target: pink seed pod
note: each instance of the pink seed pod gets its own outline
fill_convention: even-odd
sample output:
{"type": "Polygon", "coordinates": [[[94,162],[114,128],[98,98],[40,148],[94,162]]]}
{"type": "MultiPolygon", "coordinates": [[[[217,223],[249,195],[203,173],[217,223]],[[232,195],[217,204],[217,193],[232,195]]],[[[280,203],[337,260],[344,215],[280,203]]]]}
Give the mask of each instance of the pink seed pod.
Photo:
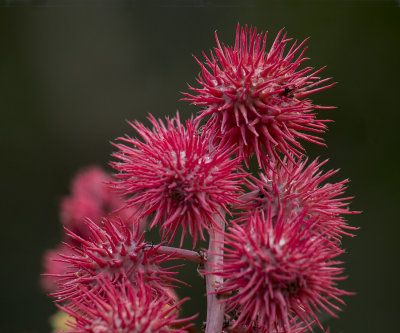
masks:
{"type": "Polygon", "coordinates": [[[125,275],[132,285],[141,278],[151,287],[155,294],[167,296],[166,287],[172,287],[171,282],[181,282],[172,277],[178,273],[170,271],[178,266],[166,268],[160,266],[161,264],[174,259],[173,254],[167,255],[161,255],[157,254],[158,247],[144,241],[138,230],[134,233],[122,222],[108,219],[104,219],[101,226],[89,220],[85,222],[90,234],[89,240],[85,240],[67,229],[67,234],[79,243],[79,247],[70,247],[74,253],[70,255],[61,255],[59,261],[67,264],[68,270],[62,274],[56,275],[60,289],[51,295],[61,300],[70,300],[79,295],[79,288],[83,285],[89,288],[96,287],[95,281],[100,276],[105,276],[114,282],[118,282],[125,275]]]}
{"type": "Polygon", "coordinates": [[[226,310],[236,312],[238,316],[234,326],[253,326],[265,328],[267,332],[290,332],[293,322],[302,322],[309,329],[312,322],[316,322],[322,328],[315,313],[324,310],[332,316],[336,316],[334,312],[341,309],[331,301],[343,303],[339,296],[352,294],[339,289],[336,285],[337,281],[344,279],[341,275],[343,270],[340,266],[341,262],[334,260],[344,251],[332,246],[324,236],[313,231],[312,225],[302,222],[307,213],[301,212],[295,217],[286,214],[282,209],[275,220],[269,214],[265,217],[263,212],[253,215],[251,223],[246,226],[240,226],[234,222],[225,234],[223,264],[214,267],[214,271],[205,274],[214,274],[223,278],[224,282],[216,292],[226,304],[226,310]]]}
{"type": "Polygon", "coordinates": [[[347,179],[336,183],[326,182],[340,170],[330,170],[324,173],[321,168],[327,161],[320,162],[316,159],[307,165],[307,159],[294,162],[290,159],[284,158],[282,164],[275,162],[270,163],[272,167],[259,175],[259,179],[251,177],[252,181],[248,180],[247,185],[249,192],[240,197],[241,203],[235,207],[240,210],[236,223],[246,223],[250,219],[249,215],[262,211],[266,214],[269,206],[271,210],[271,217],[273,218],[278,215],[282,204],[291,210],[285,213],[296,215],[305,209],[307,214],[304,220],[305,224],[309,220],[313,223],[318,220],[315,226],[320,233],[326,234],[339,241],[342,235],[354,236],[349,231],[358,229],[348,225],[341,215],[360,213],[348,209],[349,201],[354,197],[341,197],[346,189],[347,179]]]}
{"type": "Polygon", "coordinates": [[[197,80],[201,88],[189,87],[194,94],[184,93],[186,100],[203,107],[198,118],[208,118],[206,128],[215,133],[215,138],[223,144],[227,143],[239,148],[238,153],[247,165],[250,157],[254,152],[260,166],[268,165],[270,160],[275,157],[279,158],[277,152],[281,152],[290,158],[290,153],[299,157],[304,149],[297,139],[301,139],[322,145],[323,139],[317,136],[325,131],[328,120],[317,120],[314,109],[327,109],[331,108],[312,104],[311,100],[305,97],[334,85],[332,84],[315,88],[330,79],[320,79],[317,75],[323,68],[315,71],[310,67],[299,69],[300,65],[309,58],[302,57],[306,49],[304,45],[307,39],[298,45],[295,41],[285,54],[285,50],[291,40],[280,31],[270,49],[266,51],[266,35],[258,34],[256,28],[248,30],[247,26],[241,29],[238,23],[234,47],[221,45],[216,34],[217,46],[208,58],[204,52],[205,64],[196,59],[202,69],[197,80]]]}
{"type": "Polygon", "coordinates": [[[56,276],[63,274],[67,271],[68,264],[64,262],[59,260],[60,256],[70,256],[75,252],[69,247],[64,245],[60,245],[55,249],[48,250],[44,253],[42,261],[43,269],[43,275],[41,276],[40,283],[42,290],[48,293],[54,292],[58,289],[58,285],[56,276]]]}
{"type": "Polygon", "coordinates": [[[230,214],[227,206],[238,202],[237,197],[241,190],[238,186],[242,184],[243,173],[235,172],[238,165],[238,159],[230,159],[231,150],[223,147],[213,147],[210,143],[211,133],[205,132],[199,133],[198,122],[191,120],[187,121],[185,126],[180,122],[179,115],[175,118],[166,120],[166,124],[150,115],[149,119],[154,129],[146,128],[142,123],[129,123],[143,140],[127,137],[118,139],[121,143],[114,144],[120,151],[112,155],[120,161],[110,163],[119,173],[114,176],[118,179],[114,187],[127,197],[127,206],[131,207],[140,212],[140,218],[152,214],[149,227],[159,226],[163,237],[171,242],[180,228],[182,229],[181,240],[181,246],[187,231],[193,237],[193,247],[195,247],[199,235],[204,240],[204,229],[218,228],[215,218],[222,210],[230,214]]]}
{"type": "Polygon", "coordinates": [[[102,278],[96,281],[99,287],[97,290],[89,289],[81,284],[79,288],[82,296],[79,300],[73,299],[71,303],[66,307],[58,306],[64,311],[70,315],[75,320],[68,323],[74,333],[130,333],[134,332],[141,333],[183,333],[192,325],[187,323],[197,316],[178,320],[179,308],[187,299],[184,299],[177,303],[171,304],[161,298],[155,299],[150,288],[142,281],[138,281],[134,288],[126,279],[116,284],[107,279],[102,278]]]}
{"type": "MultiPolygon", "coordinates": [[[[73,178],[71,185],[71,194],[61,200],[60,211],[60,218],[63,225],[80,237],[87,239],[89,232],[83,220],[87,218],[95,222],[100,222],[102,217],[113,217],[117,216],[123,221],[128,224],[132,222],[133,209],[128,209],[124,208],[124,200],[111,189],[109,185],[112,179],[110,175],[105,172],[100,168],[96,166],[92,166],[82,170],[73,178]]],[[[72,238],[65,240],[74,242],[72,238]]],[[[77,245],[76,242],[71,245],[77,245]]]]}

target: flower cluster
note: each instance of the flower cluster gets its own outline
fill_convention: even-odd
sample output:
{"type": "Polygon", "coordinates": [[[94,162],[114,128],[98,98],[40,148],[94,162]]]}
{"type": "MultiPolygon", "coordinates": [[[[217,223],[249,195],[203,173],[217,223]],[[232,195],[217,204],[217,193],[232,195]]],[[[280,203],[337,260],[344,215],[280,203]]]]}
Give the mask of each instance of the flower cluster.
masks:
{"type": "Polygon", "coordinates": [[[132,284],[142,281],[146,282],[155,292],[163,294],[166,287],[170,286],[169,282],[176,281],[172,276],[178,273],[171,272],[171,268],[163,268],[159,265],[174,258],[170,255],[157,254],[158,247],[144,242],[143,237],[139,233],[139,229],[134,233],[123,223],[105,219],[100,226],[89,220],[85,223],[91,234],[88,241],[67,230],[67,235],[80,243],[78,247],[71,247],[72,255],[61,255],[62,261],[68,265],[65,273],[56,275],[62,283],[61,288],[53,294],[60,299],[70,299],[78,297],[80,285],[85,285],[89,288],[96,285],[95,280],[101,276],[107,276],[114,282],[119,281],[124,277],[132,284]]]}
{"type": "MultiPolygon", "coordinates": [[[[96,166],[92,166],[79,172],[73,180],[71,184],[71,195],[67,197],[62,198],[60,206],[60,219],[63,226],[78,236],[84,239],[88,239],[90,232],[85,223],[85,219],[89,219],[95,223],[100,223],[103,217],[109,218],[116,217],[128,225],[132,224],[132,216],[134,212],[132,208],[125,208],[123,199],[110,189],[107,184],[112,181],[112,177],[96,166]]],[[[54,292],[57,288],[56,275],[65,273],[66,267],[65,262],[58,260],[58,254],[67,255],[67,256],[72,254],[71,246],[78,246],[79,242],[74,238],[69,237],[65,234],[63,238],[63,243],[55,249],[49,250],[45,253],[43,263],[45,275],[42,278],[41,282],[42,288],[48,292],[54,292]]]]}
{"type": "Polygon", "coordinates": [[[286,54],[284,52],[291,39],[286,38],[286,34],[282,37],[282,30],[277,36],[270,50],[266,53],[266,43],[267,35],[258,34],[256,29],[241,29],[238,24],[234,47],[222,46],[216,34],[217,46],[210,58],[205,55],[205,65],[200,63],[202,71],[198,79],[203,88],[191,88],[196,95],[186,94],[187,100],[205,107],[200,112],[199,118],[210,117],[205,126],[214,133],[215,140],[239,147],[239,154],[247,165],[250,156],[255,153],[260,167],[274,157],[278,157],[277,150],[290,157],[289,152],[299,156],[299,151],[304,149],[296,139],[299,138],[322,145],[322,138],[308,133],[324,133],[326,120],[317,120],[313,109],[328,108],[312,104],[311,100],[303,98],[334,84],[315,88],[330,79],[320,79],[316,76],[322,69],[314,71],[310,66],[299,70],[299,66],[307,59],[303,57],[305,40],[297,46],[294,42],[286,54]]]}
{"type": "Polygon", "coordinates": [[[135,332],[184,333],[186,328],[191,326],[185,323],[193,318],[178,319],[178,307],[187,299],[184,299],[173,305],[168,304],[163,298],[156,299],[154,298],[149,287],[143,284],[143,280],[135,289],[128,281],[123,280],[119,283],[112,282],[105,278],[96,280],[99,288],[97,291],[90,290],[83,286],[80,287],[83,298],[79,300],[73,299],[71,307],[59,307],[76,320],[70,326],[77,332],[104,333],[130,333],[135,332]]]}
{"type": "Polygon", "coordinates": [[[61,199],[60,219],[63,225],[81,237],[88,238],[89,231],[83,221],[87,218],[98,223],[104,217],[111,217],[116,216],[121,219],[127,224],[132,223],[131,216],[134,213],[132,209],[119,209],[124,206],[124,202],[118,195],[117,196],[107,184],[112,181],[112,177],[97,167],[91,167],[80,172],[72,182],[71,191],[71,196],[61,199]]]}
{"type": "Polygon", "coordinates": [[[184,127],[177,114],[177,118],[167,119],[167,125],[151,116],[149,120],[153,126],[152,130],[137,122],[131,125],[144,141],[128,137],[119,139],[124,143],[114,144],[120,151],[114,155],[120,162],[113,162],[112,166],[118,171],[115,187],[127,196],[127,207],[133,207],[140,213],[140,217],[154,213],[150,223],[150,228],[158,225],[163,233],[163,238],[173,239],[179,227],[182,228],[181,245],[184,238],[186,229],[193,235],[193,246],[195,246],[199,233],[203,240],[205,239],[203,230],[218,226],[215,222],[215,213],[221,210],[230,213],[226,206],[236,202],[243,174],[236,172],[238,165],[238,159],[230,159],[232,151],[226,147],[210,145],[211,132],[207,131],[199,134],[198,121],[189,120],[184,127]]]}
{"type": "Polygon", "coordinates": [[[278,214],[283,204],[286,210],[285,214],[296,217],[301,211],[306,210],[306,216],[303,223],[314,223],[319,232],[328,234],[331,238],[339,240],[342,235],[352,236],[351,231],[357,229],[348,225],[341,215],[346,214],[354,214],[359,212],[349,211],[348,202],[353,197],[340,197],[345,191],[348,180],[335,183],[326,183],[329,178],[339,171],[334,169],[323,174],[322,167],[327,161],[319,163],[317,159],[307,165],[307,159],[294,163],[289,159],[284,158],[284,164],[272,162],[273,168],[259,174],[259,178],[251,177],[247,181],[248,192],[240,197],[241,201],[237,208],[241,210],[236,221],[246,223],[250,216],[261,212],[274,216],[278,214]]]}
{"type": "Polygon", "coordinates": [[[310,322],[319,322],[314,312],[322,308],[335,317],[333,310],[340,309],[330,301],[334,300],[343,303],[338,296],[349,294],[335,287],[336,281],[341,279],[342,270],[334,259],[344,251],[336,247],[329,246],[323,234],[315,232],[312,224],[304,222],[306,211],[291,217],[282,209],[277,215],[267,214],[257,214],[252,216],[248,224],[244,227],[233,223],[226,234],[224,259],[223,264],[216,267],[212,274],[221,275],[225,280],[216,293],[223,295],[230,295],[223,300],[227,303],[227,310],[236,312],[238,317],[234,319],[235,326],[255,324],[260,327],[265,327],[267,333],[280,330],[289,331],[292,323],[302,319],[308,327],[310,322]]]}
{"type": "Polygon", "coordinates": [[[313,104],[307,96],[333,86],[317,76],[322,71],[303,66],[305,43],[294,43],[281,31],[267,51],[267,35],[238,25],[234,47],[222,45],[216,36],[217,46],[209,57],[204,54],[205,64],[196,58],[202,69],[197,81],[201,88],[191,88],[184,99],[202,107],[197,116],[182,123],[179,115],[161,120],[149,115],[150,128],[137,121],[129,123],[136,135],[120,137],[114,144],[116,151],[110,164],[117,172],[112,178],[96,167],[80,173],[73,183],[71,196],[61,201],[61,220],[66,230],[63,245],[45,254],[43,285],[56,299],[57,306],[72,318],[67,323],[74,333],[155,333],[184,332],[193,328],[189,321],[196,317],[179,319],[179,309],[186,299],[180,300],[173,288],[180,282],[175,276],[180,265],[170,263],[180,259],[193,261],[199,264],[198,271],[206,281],[207,307],[206,333],[301,333],[311,330],[314,324],[323,329],[320,312],[336,317],[344,302],[341,297],[353,294],[343,290],[337,284],[344,279],[342,263],[337,257],[345,252],[341,247],[341,237],[352,236],[356,229],[347,223],[344,216],[356,213],[348,208],[351,197],[344,196],[348,180],[329,182],[337,170],[322,171],[325,161],[309,161],[299,139],[321,144],[328,120],[318,120],[315,110],[331,108],[313,104]],[[145,230],[158,228],[162,241],[158,245],[146,240],[145,230]],[[254,155],[259,167],[258,175],[251,175],[248,162],[254,155]],[[200,240],[208,242],[208,250],[194,251],[200,240]],[[184,249],[183,244],[190,235],[194,249],[184,249]],[[177,239],[179,247],[170,247],[177,239]]]}

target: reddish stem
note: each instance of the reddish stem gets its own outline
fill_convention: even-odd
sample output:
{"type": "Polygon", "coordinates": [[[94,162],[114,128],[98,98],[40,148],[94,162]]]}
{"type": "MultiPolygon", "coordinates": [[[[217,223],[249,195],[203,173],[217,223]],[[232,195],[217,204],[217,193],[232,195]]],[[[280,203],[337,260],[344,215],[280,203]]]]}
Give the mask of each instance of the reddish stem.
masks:
{"type": "Polygon", "coordinates": [[[184,249],[165,246],[161,246],[157,248],[157,253],[162,254],[167,254],[167,255],[171,254],[175,257],[181,259],[183,259],[198,263],[201,263],[205,261],[205,258],[198,252],[184,249]]]}
{"type": "MultiPolygon", "coordinates": [[[[213,294],[217,291],[218,287],[222,285],[223,281],[223,278],[211,274],[206,276],[207,304],[207,320],[205,333],[220,333],[222,330],[224,315],[225,304],[219,302],[217,295],[213,294]]],[[[223,252],[222,248],[222,244],[224,237],[222,232],[224,230],[225,224],[221,216],[217,215],[215,218],[222,231],[218,231],[211,229],[210,234],[209,245],[207,257],[207,262],[205,262],[205,268],[207,272],[211,272],[221,265],[223,260],[222,256],[223,252]]]]}

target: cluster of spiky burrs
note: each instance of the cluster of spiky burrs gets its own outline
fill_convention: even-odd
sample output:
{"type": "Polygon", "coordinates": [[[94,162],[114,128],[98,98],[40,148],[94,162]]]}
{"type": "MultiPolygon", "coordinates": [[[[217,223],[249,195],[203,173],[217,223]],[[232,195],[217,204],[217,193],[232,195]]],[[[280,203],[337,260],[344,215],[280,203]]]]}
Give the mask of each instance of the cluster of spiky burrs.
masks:
{"type": "Polygon", "coordinates": [[[299,139],[323,145],[319,135],[325,131],[328,120],[318,120],[315,110],[332,108],[312,104],[308,96],[333,85],[318,76],[322,69],[302,68],[306,43],[293,43],[281,30],[267,52],[267,35],[238,25],[234,47],[222,45],[216,36],[217,46],[209,57],[204,53],[204,64],[196,58],[202,69],[197,80],[201,88],[190,87],[185,99],[202,107],[197,116],[182,123],[178,114],[164,121],[149,115],[150,128],[138,122],[129,123],[137,135],[121,137],[114,145],[117,150],[110,165],[117,171],[113,179],[97,169],[80,174],[74,183],[72,196],[63,200],[61,217],[67,231],[64,245],[58,249],[58,256],[53,251],[46,254],[44,285],[56,298],[59,307],[74,319],[68,323],[74,332],[109,333],[184,332],[189,326],[188,321],[193,318],[178,319],[179,308],[186,299],[179,301],[174,291],[178,265],[168,267],[171,260],[188,259],[201,263],[200,273],[207,281],[208,307],[206,333],[234,332],[275,333],[303,333],[316,324],[322,328],[319,317],[320,311],[336,317],[342,303],[342,296],[352,294],[340,289],[337,284],[343,277],[343,269],[337,257],[343,253],[341,238],[352,233],[356,228],[349,226],[342,215],[358,213],[348,209],[350,197],[343,197],[348,179],[334,184],[327,182],[338,170],[322,171],[323,162],[316,160],[309,163],[299,139]],[[209,250],[201,253],[182,249],[183,241],[191,235],[194,249],[200,240],[209,242],[209,250]],[[155,245],[145,241],[143,229],[159,227],[162,243],[155,245]],[[259,167],[259,176],[249,174],[249,161],[254,155],[259,167]],[[179,248],[168,247],[179,237],[179,248]]]}

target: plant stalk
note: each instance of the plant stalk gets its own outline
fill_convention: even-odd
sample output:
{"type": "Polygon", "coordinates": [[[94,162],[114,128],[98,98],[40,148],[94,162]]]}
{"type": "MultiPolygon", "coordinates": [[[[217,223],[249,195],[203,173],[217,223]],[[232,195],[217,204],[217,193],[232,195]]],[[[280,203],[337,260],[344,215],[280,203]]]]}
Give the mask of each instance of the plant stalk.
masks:
{"type": "Polygon", "coordinates": [[[179,259],[183,259],[198,263],[203,263],[206,259],[198,252],[184,249],[166,246],[159,246],[157,249],[157,253],[159,254],[174,255],[172,256],[179,259]]]}
{"type": "MultiPolygon", "coordinates": [[[[218,296],[214,294],[223,282],[223,278],[212,274],[207,274],[206,277],[207,303],[207,319],[205,333],[221,333],[223,324],[225,304],[219,302],[218,296]]],[[[221,229],[221,232],[210,228],[210,233],[209,246],[207,256],[207,260],[205,263],[205,270],[208,272],[212,272],[219,268],[223,262],[222,253],[223,255],[222,244],[224,237],[222,232],[225,227],[225,223],[221,217],[222,216],[216,214],[215,219],[221,229]]]]}

